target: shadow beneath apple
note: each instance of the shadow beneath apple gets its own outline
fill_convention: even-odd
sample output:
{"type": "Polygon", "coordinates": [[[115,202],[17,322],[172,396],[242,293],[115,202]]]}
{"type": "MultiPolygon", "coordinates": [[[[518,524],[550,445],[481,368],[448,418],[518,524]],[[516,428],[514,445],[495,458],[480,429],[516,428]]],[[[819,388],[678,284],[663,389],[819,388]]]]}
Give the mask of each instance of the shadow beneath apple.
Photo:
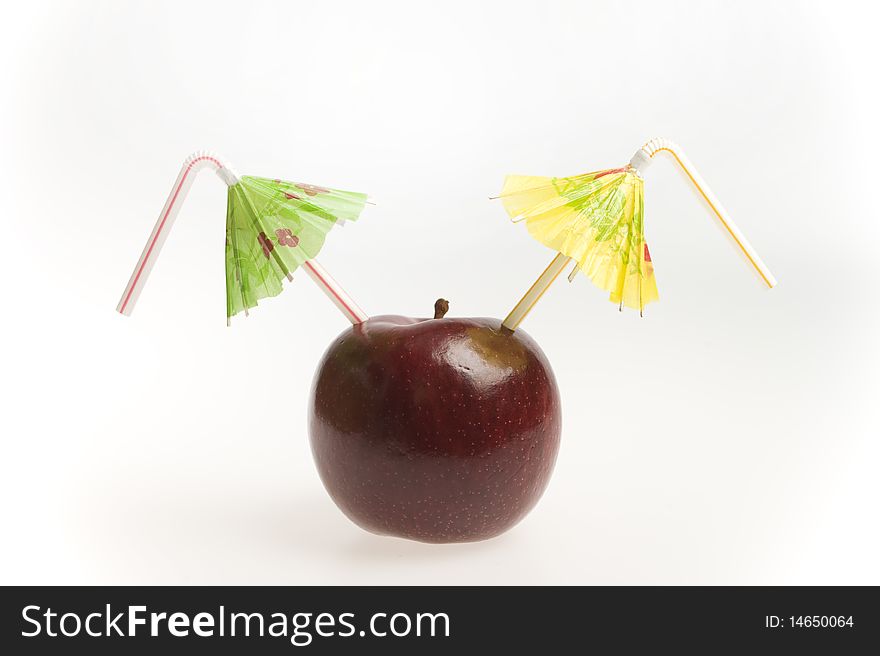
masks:
{"type": "Polygon", "coordinates": [[[405,560],[409,561],[420,560],[435,562],[447,559],[455,559],[476,554],[494,551],[502,543],[510,539],[509,534],[478,542],[462,543],[436,544],[425,543],[393,537],[375,535],[355,527],[362,534],[345,544],[345,552],[349,557],[367,562],[385,562],[405,560]]]}
{"type": "Polygon", "coordinates": [[[502,543],[512,539],[512,534],[508,533],[489,540],[468,543],[434,544],[375,534],[362,529],[349,520],[326,496],[315,496],[306,501],[300,499],[288,506],[284,518],[275,518],[273,533],[275,538],[292,550],[313,555],[320,553],[325,558],[329,555],[355,563],[366,564],[423,561],[438,562],[495,550],[502,543]]]}

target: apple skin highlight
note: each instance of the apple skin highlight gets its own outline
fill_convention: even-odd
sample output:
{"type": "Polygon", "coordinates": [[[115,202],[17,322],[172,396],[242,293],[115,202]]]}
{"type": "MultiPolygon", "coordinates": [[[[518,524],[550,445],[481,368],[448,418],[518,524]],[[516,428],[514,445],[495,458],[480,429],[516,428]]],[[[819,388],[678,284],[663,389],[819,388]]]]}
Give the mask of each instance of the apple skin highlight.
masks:
{"type": "Polygon", "coordinates": [[[558,452],[561,428],[561,409],[558,389],[551,367],[538,345],[522,330],[510,333],[494,318],[451,318],[417,319],[388,315],[378,316],[343,331],[329,347],[317,369],[310,396],[309,421],[311,447],[320,477],[333,500],[354,523],[374,533],[436,543],[478,541],[499,535],[520,521],[538,501],[549,482],[558,452]]]}

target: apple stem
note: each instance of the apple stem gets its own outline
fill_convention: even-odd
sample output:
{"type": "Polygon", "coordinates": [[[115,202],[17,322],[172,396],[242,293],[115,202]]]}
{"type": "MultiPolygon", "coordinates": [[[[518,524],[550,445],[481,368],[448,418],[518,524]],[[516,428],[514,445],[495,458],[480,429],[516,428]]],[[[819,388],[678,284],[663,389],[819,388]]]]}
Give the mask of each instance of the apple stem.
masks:
{"type": "Polygon", "coordinates": [[[435,302],[434,307],[434,319],[441,319],[445,316],[449,309],[449,303],[446,299],[440,298],[435,302]]]}

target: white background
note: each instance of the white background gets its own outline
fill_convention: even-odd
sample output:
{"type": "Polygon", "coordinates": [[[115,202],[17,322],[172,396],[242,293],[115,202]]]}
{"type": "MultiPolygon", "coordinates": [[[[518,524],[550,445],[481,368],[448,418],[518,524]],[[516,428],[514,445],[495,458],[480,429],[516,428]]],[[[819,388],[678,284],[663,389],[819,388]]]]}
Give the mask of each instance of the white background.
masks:
{"type": "Polygon", "coordinates": [[[880,583],[878,509],[878,276],[876,15],[848,3],[475,2],[439,3],[145,2],[11,3],[0,26],[2,371],[0,583],[393,583],[781,584],[880,583]],[[278,297],[226,329],[223,272],[225,188],[210,172],[198,179],[131,319],[113,310],[184,157],[197,148],[217,149],[242,172],[368,191],[378,202],[359,222],[331,235],[320,259],[368,312],[424,316],[439,295],[451,299],[451,315],[503,316],[552,256],[490,200],[507,172],[562,175],[622,165],[647,138],[660,135],[680,142],[781,282],[773,292],[762,289],[667,158],[646,172],[647,228],[662,298],[639,315],[618,310],[584,278],[556,284],[524,324],[553,362],[564,398],[563,444],[554,478],[538,507],[513,531],[483,544],[435,546],[373,536],[350,524],[326,495],[311,462],[306,431],[307,388],[324,347],[347,323],[303,275],[278,297]]]}

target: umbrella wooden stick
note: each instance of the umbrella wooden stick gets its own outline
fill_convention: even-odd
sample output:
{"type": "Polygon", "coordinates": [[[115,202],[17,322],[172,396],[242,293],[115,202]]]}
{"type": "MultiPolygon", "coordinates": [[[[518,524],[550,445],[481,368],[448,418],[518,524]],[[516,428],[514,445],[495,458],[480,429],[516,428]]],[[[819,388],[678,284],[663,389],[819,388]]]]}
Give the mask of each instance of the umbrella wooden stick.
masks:
{"type": "Polygon", "coordinates": [[[502,326],[511,332],[515,330],[572,259],[562,253],[558,253],[539,277],[502,322],[502,326]]]}

